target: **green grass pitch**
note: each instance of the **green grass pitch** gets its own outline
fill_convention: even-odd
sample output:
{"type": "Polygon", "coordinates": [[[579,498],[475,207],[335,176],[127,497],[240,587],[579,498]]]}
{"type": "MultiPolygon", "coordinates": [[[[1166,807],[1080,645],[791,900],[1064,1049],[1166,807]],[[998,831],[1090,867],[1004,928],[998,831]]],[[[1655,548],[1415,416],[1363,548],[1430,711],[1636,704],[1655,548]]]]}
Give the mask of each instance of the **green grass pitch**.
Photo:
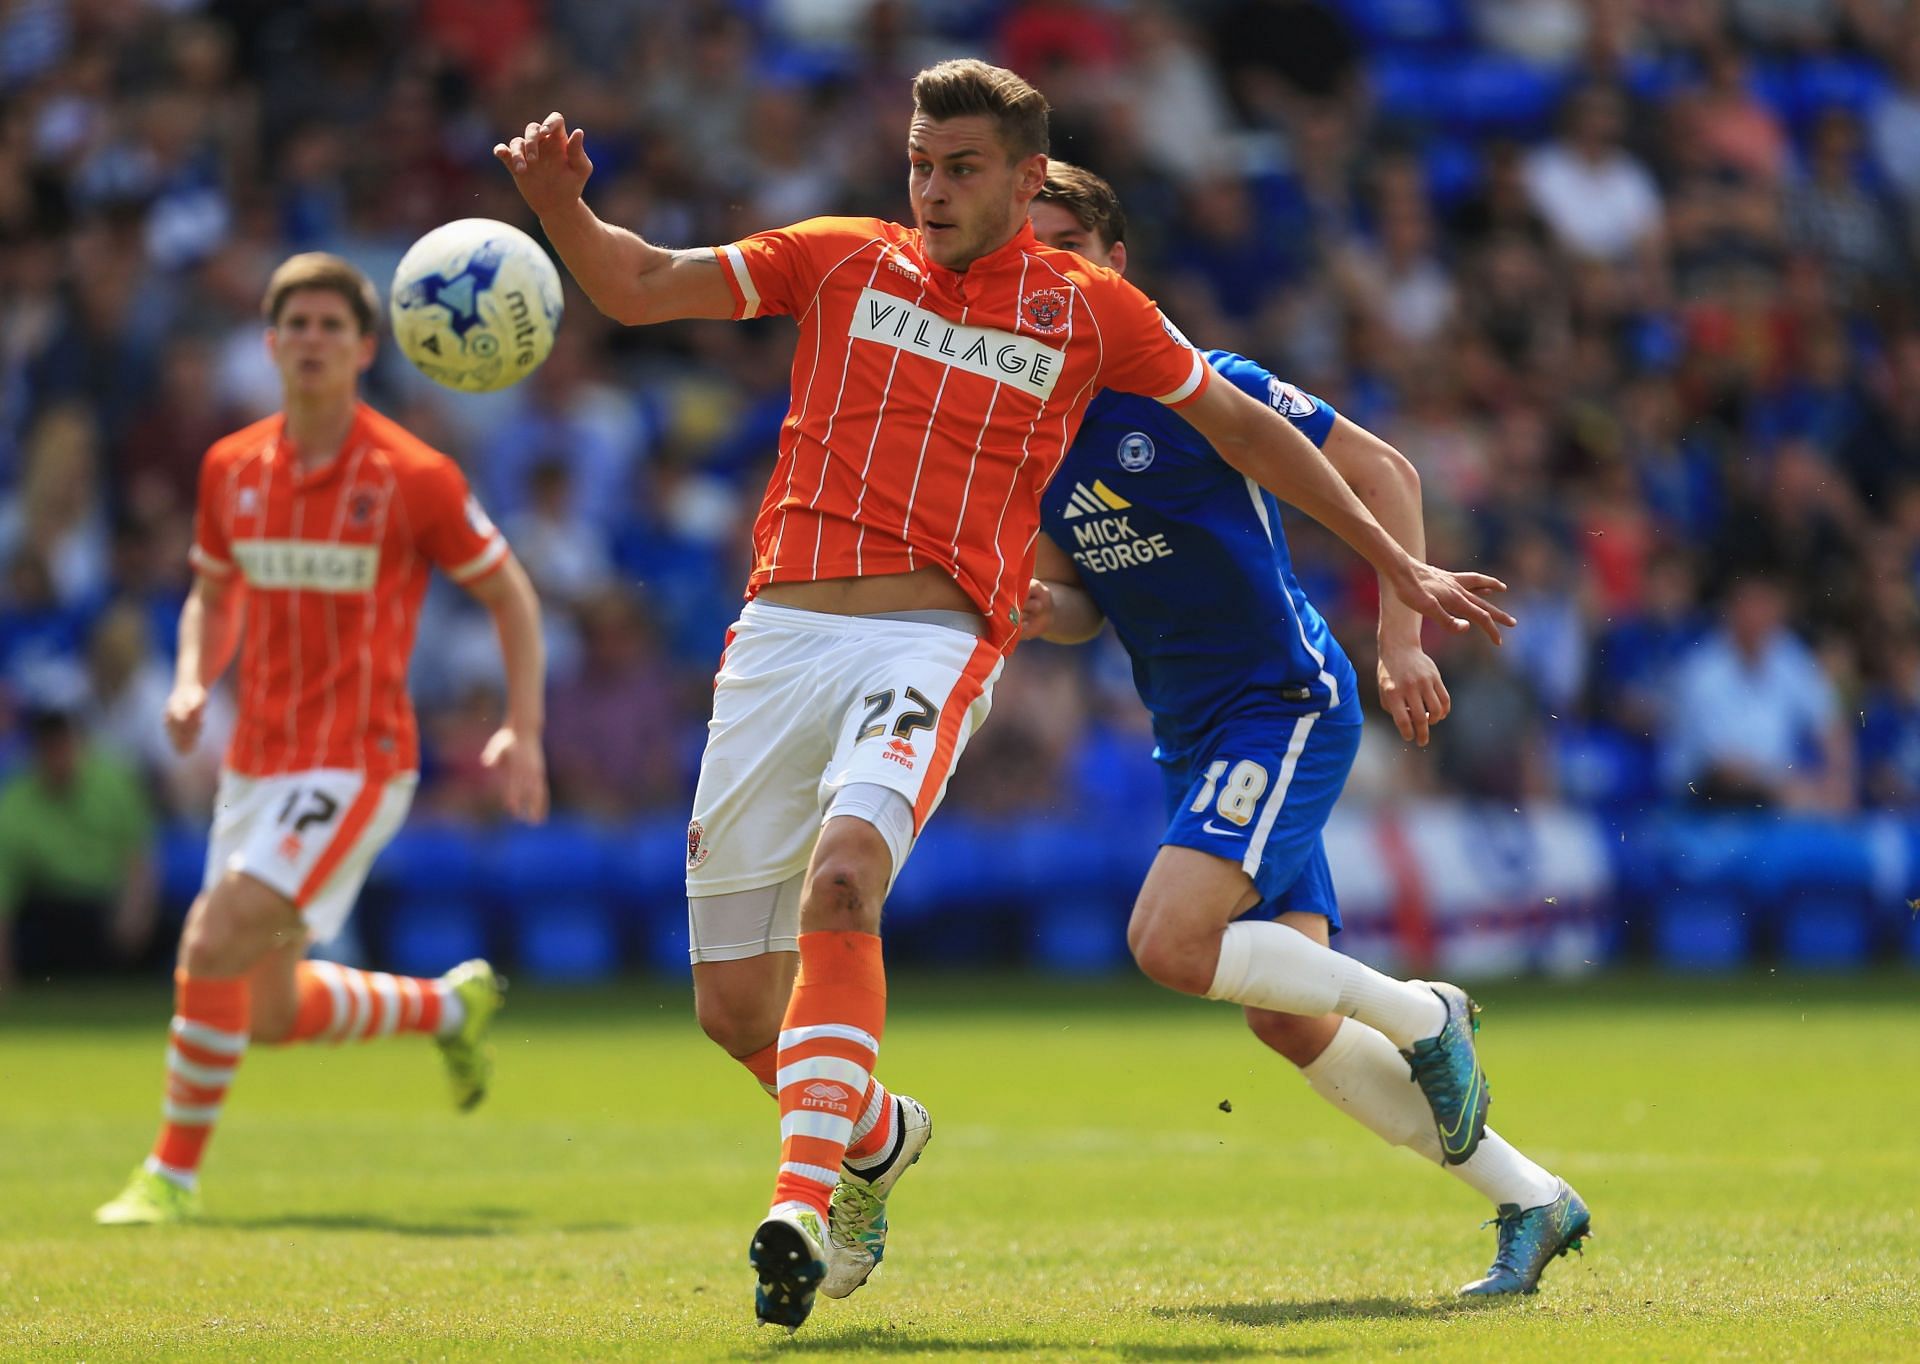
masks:
{"type": "Polygon", "coordinates": [[[1469,1309],[1450,1295],[1491,1256],[1485,1208],[1459,1183],[1354,1127],[1244,1033],[1232,1008],[1177,998],[1141,983],[896,978],[882,1073],[932,1107],[936,1140],[897,1194],[889,1263],[854,1299],[822,1303],[798,1337],[753,1328],[745,1243],[771,1186],[777,1133],[771,1103],[696,1032],[686,992],[655,983],[584,994],[517,991],[502,1021],[496,1091],[470,1118],[450,1112],[432,1048],[416,1039],[344,1048],[258,1049],[247,1058],[205,1170],[209,1223],[188,1229],[98,1230],[87,1219],[144,1152],[158,1111],[165,991],[31,992],[0,1004],[0,1358],[46,1359],[776,1360],[785,1357],[1077,1360],[1373,1359],[1401,1353],[1436,1360],[1920,1359],[1920,979],[1890,974],[1844,980],[1766,975],[1709,983],[1651,978],[1481,986],[1495,1127],[1575,1182],[1593,1206],[1598,1234],[1584,1258],[1556,1262],[1537,1297],[1469,1309]]]}

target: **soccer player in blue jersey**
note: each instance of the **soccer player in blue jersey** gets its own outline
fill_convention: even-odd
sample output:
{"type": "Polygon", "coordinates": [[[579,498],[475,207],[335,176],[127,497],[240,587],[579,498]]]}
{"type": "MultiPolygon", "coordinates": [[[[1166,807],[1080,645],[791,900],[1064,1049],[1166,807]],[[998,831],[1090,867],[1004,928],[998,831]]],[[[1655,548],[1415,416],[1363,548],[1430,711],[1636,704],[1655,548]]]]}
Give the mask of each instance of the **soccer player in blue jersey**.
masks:
{"type": "MultiPolygon", "coordinates": [[[[1132,659],[1138,692],[1151,713],[1171,821],[1129,921],[1128,944],[1145,974],[1176,991],[1243,1004],[1254,1035],[1299,1068],[1315,1091],[1383,1138],[1438,1162],[1495,1203],[1500,1245],[1488,1273],[1460,1291],[1475,1296],[1533,1291],[1545,1265],[1589,1235],[1589,1212],[1572,1188],[1484,1127],[1489,1093],[1473,1047],[1475,1005],[1454,985],[1396,981],[1328,948],[1340,921],[1321,832],[1358,749],[1362,717],[1354,668],[1294,577],[1276,498],[1224,459],[1178,415],[1110,390],[1099,394],[1044,498],[1034,582],[1023,611],[1023,634],[1068,643],[1089,639],[1109,619],[1132,659]]],[[[1409,554],[1425,556],[1419,481],[1411,464],[1391,447],[1244,357],[1216,350],[1206,355],[1217,375],[1273,406],[1308,437],[1409,554]]],[[[1039,240],[1124,272],[1124,217],[1112,187],[1093,173],[1055,160],[1031,214],[1039,240]]],[[[1419,617],[1381,593],[1378,692],[1403,737],[1421,745],[1451,705],[1440,672],[1421,646],[1419,617]]]]}

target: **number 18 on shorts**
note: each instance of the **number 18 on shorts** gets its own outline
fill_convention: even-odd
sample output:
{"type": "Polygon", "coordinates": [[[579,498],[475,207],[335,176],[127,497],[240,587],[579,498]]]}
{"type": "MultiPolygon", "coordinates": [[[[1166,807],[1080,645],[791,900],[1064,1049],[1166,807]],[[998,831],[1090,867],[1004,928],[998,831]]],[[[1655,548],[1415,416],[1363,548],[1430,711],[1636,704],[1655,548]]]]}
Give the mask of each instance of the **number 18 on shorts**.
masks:
{"type": "Polygon", "coordinates": [[[1337,931],[1339,919],[1321,833],[1345,782],[1358,748],[1361,725],[1336,711],[1331,715],[1311,713],[1225,729],[1187,761],[1162,762],[1170,819],[1161,843],[1194,849],[1241,865],[1261,895],[1263,915],[1295,910],[1322,914],[1337,931]]]}

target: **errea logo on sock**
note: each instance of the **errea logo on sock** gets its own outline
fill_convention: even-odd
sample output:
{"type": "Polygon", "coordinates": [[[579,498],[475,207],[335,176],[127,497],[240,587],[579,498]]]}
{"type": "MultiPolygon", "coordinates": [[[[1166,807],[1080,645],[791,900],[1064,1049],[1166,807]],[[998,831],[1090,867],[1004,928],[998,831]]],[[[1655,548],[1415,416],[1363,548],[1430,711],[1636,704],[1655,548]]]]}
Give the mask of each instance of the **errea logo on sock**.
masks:
{"type": "Polygon", "coordinates": [[[842,1086],[823,1081],[816,1081],[801,1090],[800,1106],[804,1108],[822,1109],[842,1114],[849,1113],[849,1091],[842,1086]]]}

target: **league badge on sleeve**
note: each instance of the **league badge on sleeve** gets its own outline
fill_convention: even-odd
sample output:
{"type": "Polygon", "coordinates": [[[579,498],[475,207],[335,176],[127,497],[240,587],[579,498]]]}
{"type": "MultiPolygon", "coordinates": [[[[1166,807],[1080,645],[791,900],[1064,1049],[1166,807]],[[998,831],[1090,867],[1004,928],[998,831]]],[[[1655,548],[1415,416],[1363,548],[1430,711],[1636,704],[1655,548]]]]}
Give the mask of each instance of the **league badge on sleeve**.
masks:
{"type": "Polygon", "coordinates": [[[1280,414],[1289,418],[1303,418],[1313,413],[1315,409],[1314,400],[1289,383],[1273,377],[1269,382],[1269,404],[1280,414]]]}

